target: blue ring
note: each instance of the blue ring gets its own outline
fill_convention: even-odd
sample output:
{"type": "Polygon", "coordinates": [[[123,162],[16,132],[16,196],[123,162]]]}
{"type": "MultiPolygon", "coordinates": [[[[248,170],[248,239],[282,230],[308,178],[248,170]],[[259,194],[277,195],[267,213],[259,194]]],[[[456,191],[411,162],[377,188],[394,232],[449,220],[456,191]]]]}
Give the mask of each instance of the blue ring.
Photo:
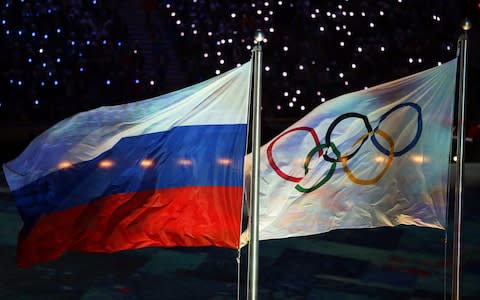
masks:
{"type": "MultiPolygon", "coordinates": [[[[421,107],[415,103],[407,102],[409,103],[403,103],[396,106],[391,109],[381,116],[377,126],[373,132],[377,131],[382,121],[383,121],[392,113],[396,110],[403,107],[408,106],[414,108],[417,112],[418,115],[417,124],[418,122],[416,135],[409,145],[407,145],[404,149],[394,152],[394,156],[400,156],[412,149],[416,144],[420,138],[422,132],[423,126],[421,107]]],[[[375,137],[375,133],[371,137],[372,142],[376,147],[379,151],[386,155],[389,155],[389,151],[382,146],[375,137]]]]}

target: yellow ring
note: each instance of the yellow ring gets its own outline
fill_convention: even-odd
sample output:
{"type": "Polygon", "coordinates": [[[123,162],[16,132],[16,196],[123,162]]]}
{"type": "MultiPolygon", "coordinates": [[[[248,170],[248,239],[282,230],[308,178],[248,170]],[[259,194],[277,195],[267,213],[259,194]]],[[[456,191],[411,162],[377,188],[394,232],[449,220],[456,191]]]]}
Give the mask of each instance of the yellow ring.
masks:
{"type": "MultiPolygon", "coordinates": [[[[341,160],[343,169],[346,174],[351,181],[357,184],[362,185],[371,185],[377,183],[383,176],[391,165],[393,161],[394,155],[394,142],[392,138],[385,132],[379,129],[378,129],[372,133],[374,134],[377,133],[385,139],[389,145],[389,153],[387,162],[385,167],[380,173],[380,174],[373,178],[369,179],[361,179],[354,176],[350,170],[347,165],[347,159],[342,158],[341,160]]],[[[367,136],[371,134],[371,132],[367,134],[363,135],[352,145],[354,146],[360,141],[364,139],[367,136]]]]}

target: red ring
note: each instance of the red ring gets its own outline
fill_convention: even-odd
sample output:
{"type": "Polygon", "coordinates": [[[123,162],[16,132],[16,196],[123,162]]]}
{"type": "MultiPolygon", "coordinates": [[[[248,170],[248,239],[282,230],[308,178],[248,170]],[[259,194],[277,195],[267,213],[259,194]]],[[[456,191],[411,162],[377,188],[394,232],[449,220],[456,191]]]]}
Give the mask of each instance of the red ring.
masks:
{"type": "MultiPolygon", "coordinates": [[[[295,182],[299,182],[304,178],[302,177],[296,177],[285,174],[277,165],[274,161],[273,159],[272,152],[273,145],[282,137],[290,132],[302,130],[307,131],[311,134],[315,142],[316,146],[319,146],[320,144],[319,138],[313,128],[307,127],[298,127],[286,131],[281,134],[272,141],[267,148],[267,155],[269,163],[273,170],[281,177],[289,181],[295,182]]],[[[319,152],[319,156],[320,158],[323,154],[323,150],[319,152]]]]}

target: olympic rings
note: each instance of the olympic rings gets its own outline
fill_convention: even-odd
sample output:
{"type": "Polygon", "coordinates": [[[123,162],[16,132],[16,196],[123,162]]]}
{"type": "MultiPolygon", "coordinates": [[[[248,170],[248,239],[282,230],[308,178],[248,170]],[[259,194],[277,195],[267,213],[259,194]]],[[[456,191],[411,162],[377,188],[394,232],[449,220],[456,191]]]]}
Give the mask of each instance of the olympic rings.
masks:
{"type": "MultiPolygon", "coordinates": [[[[377,130],[381,123],[383,121],[392,113],[396,110],[400,108],[405,106],[409,106],[415,109],[417,113],[417,131],[415,136],[409,145],[408,144],[405,148],[394,153],[395,156],[400,156],[412,149],[416,144],[420,138],[422,132],[423,126],[421,108],[418,104],[409,102],[407,103],[403,103],[396,106],[391,109],[382,115],[375,130],[377,130]]],[[[372,142],[377,148],[381,152],[386,155],[389,155],[388,151],[383,146],[379,144],[375,136],[372,136],[372,142]]]]}
{"type": "MultiPolygon", "coordinates": [[[[287,131],[286,131],[277,137],[271,142],[267,148],[267,157],[270,164],[270,165],[277,174],[284,179],[289,180],[287,181],[299,182],[304,178],[302,177],[296,177],[285,174],[282,170],[278,167],[273,158],[272,151],[273,145],[281,138],[285,135],[291,132],[296,131],[305,131],[309,132],[312,136],[316,145],[316,147],[320,145],[320,142],[318,137],[316,133],[313,128],[307,127],[297,127],[299,128],[294,128],[287,131]]],[[[323,150],[319,152],[319,158],[323,154],[323,150]]]]}
{"type": "MultiPolygon", "coordinates": [[[[358,178],[353,175],[351,170],[347,167],[347,159],[341,159],[343,169],[347,175],[350,180],[355,183],[361,185],[371,185],[377,183],[384,175],[393,162],[394,154],[394,143],[392,138],[385,132],[378,129],[373,133],[372,138],[377,133],[385,139],[388,143],[390,147],[388,155],[388,159],[383,170],[377,176],[370,179],[362,179],[358,178]]],[[[354,144],[354,145],[358,143],[362,138],[361,136],[354,144]]],[[[368,138],[369,134],[364,135],[368,138]]]]}
{"type": "Polygon", "coordinates": [[[337,162],[341,162],[344,171],[349,179],[353,182],[360,185],[371,185],[377,183],[385,174],[392,164],[394,157],[400,156],[413,149],[420,139],[423,128],[423,124],[421,107],[415,103],[400,103],[382,115],[379,120],[377,125],[373,130],[367,116],[358,113],[352,112],[341,115],[334,120],[327,129],[325,137],[325,143],[321,144],[317,135],[313,128],[307,127],[301,127],[293,128],[281,134],[272,141],[267,148],[267,153],[268,161],[273,170],[283,179],[294,182],[299,182],[305,177],[297,177],[291,176],[283,172],[274,161],[272,153],[274,144],[280,139],[287,134],[296,131],[307,131],[312,137],[315,143],[314,147],[307,155],[304,162],[305,176],[309,171],[308,167],[314,155],[318,152],[318,156],[332,164],[324,178],[309,188],[303,187],[299,184],[295,185],[295,189],[300,192],[307,193],[314,191],[326,183],[332,177],[335,170],[337,162]],[[382,122],[395,111],[403,107],[412,107],[417,113],[417,130],[415,135],[411,142],[401,150],[395,151],[395,144],[391,136],[384,131],[379,129],[382,122]],[[373,144],[378,150],[388,157],[385,166],[377,176],[367,179],[362,179],[354,176],[352,172],[347,165],[347,161],[354,157],[370,136],[373,144]],[[359,118],[363,120],[367,133],[362,135],[353,143],[352,147],[357,147],[355,150],[347,155],[342,155],[331,139],[332,132],[339,123],[348,118],[359,118]],[[376,137],[378,133],[389,145],[388,149],[384,148],[378,141],[376,137]],[[334,158],[330,157],[327,151],[330,147],[336,157],[334,158]]]}
{"type": "MultiPolygon", "coordinates": [[[[331,165],[331,166],[325,177],[319,182],[313,186],[309,188],[305,188],[297,184],[295,187],[298,191],[306,193],[312,192],[327,182],[332,176],[336,168],[336,161],[334,161],[331,165]]],[[[308,172],[308,166],[315,152],[319,152],[319,154],[321,153],[324,148],[328,148],[326,144],[322,144],[313,148],[308,154],[304,164],[305,174],[306,176],[308,172]]],[[[340,158],[340,153],[334,144],[333,143],[331,144],[333,152],[336,154],[337,158],[340,158]]]]}

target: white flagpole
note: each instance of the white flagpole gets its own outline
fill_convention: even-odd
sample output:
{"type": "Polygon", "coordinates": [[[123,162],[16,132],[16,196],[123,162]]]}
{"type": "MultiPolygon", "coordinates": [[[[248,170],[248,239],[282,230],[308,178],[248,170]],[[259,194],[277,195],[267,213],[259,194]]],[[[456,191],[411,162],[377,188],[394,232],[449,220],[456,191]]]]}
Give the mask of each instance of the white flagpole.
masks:
{"type": "Polygon", "coordinates": [[[248,258],[248,269],[247,300],[258,300],[258,274],[259,242],[259,171],[260,153],[261,133],[260,129],[261,125],[261,95],[262,51],[261,43],[264,37],[262,31],[257,31],[255,37],[257,44],[254,48],[253,52],[254,56],[254,71],[253,94],[253,120],[252,143],[252,152],[253,158],[251,180],[251,190],[250,213],[249,223],[250,231],[250,237],[248,258]]]}
{"type": "Polygon", "coordinates": [[[461,299],[461,256],[462,236],[463,214],[463,188],[464,166],[464,146],[465,126],[466,94],[467,50],[467,31],[471,28],[471,24],[467,19],[463,25],[464,32],[459,39],[460,60],[459,69],[458,95],[457,130],[457,161],[455,193],[454,223],[453,240],[452,287],[452,300],[457,300],[461,299]]]}

